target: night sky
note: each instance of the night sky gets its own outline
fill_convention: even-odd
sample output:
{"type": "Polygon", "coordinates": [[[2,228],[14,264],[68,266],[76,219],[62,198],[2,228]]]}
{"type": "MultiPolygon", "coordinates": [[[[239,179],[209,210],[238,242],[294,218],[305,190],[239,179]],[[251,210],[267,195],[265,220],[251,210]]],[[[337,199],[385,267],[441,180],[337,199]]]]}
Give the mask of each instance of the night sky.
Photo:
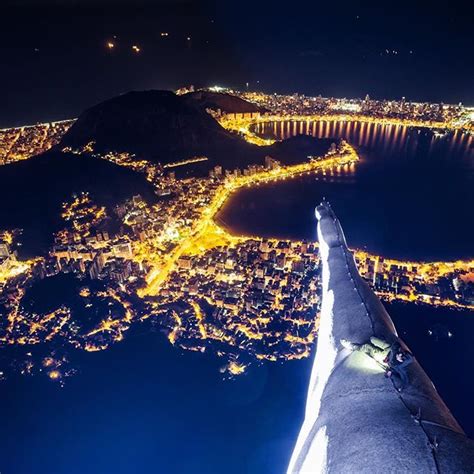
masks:
{"type": "Polygon", "coordinates": [[[205,86],[216,84],[244,89],[247,82],[249,88],[286,93],[299,92],[311,95],[361,97],[368,93],[375,98],[401,98],[474,104],[474,75],[472,17],[467,2],[448,2],[442,8],[430,3],[379,2],[370,6],[361,6],[354,2],[295,2],[245,1],[192,2],[188,1],[36,0],[2,0],[0,10],[0,82],[1,88],[0,127],[76,116],[86,107],[112,96],[133,89],[171,89],[190,84],[205,86]],[[114,47],[109,49],[106,42],[113,42],[114,47]]]}

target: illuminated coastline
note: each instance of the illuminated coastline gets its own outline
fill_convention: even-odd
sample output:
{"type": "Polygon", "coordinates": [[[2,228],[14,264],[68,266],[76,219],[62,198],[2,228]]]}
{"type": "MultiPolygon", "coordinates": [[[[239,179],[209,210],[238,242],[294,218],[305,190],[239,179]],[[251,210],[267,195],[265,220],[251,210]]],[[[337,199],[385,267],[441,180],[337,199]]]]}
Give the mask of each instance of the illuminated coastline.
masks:
{"type": "MultiPolygon", "coordinates": [[[[211,111],[223,127],[243,135],[250,142],[257,145],[271,145],[275,140],[262,139],[249,131],[253,125],[273,122],[296,121],[318,122],[323,121],[356,122],[370,124],[426,128],[447,131],[462,131],[470,134],[474,133],[474,108],[461,106],[424,103],[411,103],[404,100],[398,101],[376,101],[368,99],[352,99],[309,97],[302,95],[283,95],[235,91],[222,88],[210,88],[209,90],[229,93],[260,106],[267,108],[267,112],[254,114],[221,114],[211,111]]],[[[43,152],[57,144],[76,119],[18,127],[0,129],[0,165],[26,159],[43,152]]],[[[198,156],[166,167],[179,166],[202,160],[198,156]]],[[[184,88],[179,94],[187,92],[184,88]]]]}
{"type": "MultiPolygon", "coordinates": [[[[165,332],[171,344],[192,351],[215,350],[223,360],[223,371],[230,376],[240,375],[252,361],[300,359],[309,356],[318,331],[319,320],[313,316],[320,311],[318,268],[320,264],[316,243],[234,235],[220,224],[218,214],[226,202],[239,190],[309,174],[326,174],[352,172],[359,159],[355,149],[344,141],[324,156],[311,158],[300,164],[288,166],[271,159],[264,165],[252,165],[243,170],[224,170],[217,165],[206,178],[175,179],[173,169],[207,161],[207,157],[196,157],[162,166],[123,152],[96,153],[93,142],[78,150],[66,148],[62,152],[104,159],[144,174],[159,196],[169,196],[168,200],[149,205],[139,195],[111,210],[96,205],[89,195],[80,195],[63,205],[64,229],[58,232],[47,257],[26,262],[19,261],[10,249],[13,240],[10,234],[4,232],[5,255],[0,273],[0,290],[9,295],[4,301],[8,323],[0,338],[4,345],[27,346],[59,339],[76,349],[91,351],[103,350],[122,339],[134,324],[155,324],[165,332]],[[46,314],[29,312],[21,307],[22,298],[38,278],[51,277],[62,273],[70,273],[106,282],[107,289],[94,291],[86,285],[79,291],[89,309],[98,303],[111,307],[92,329],[78,329],[72,309],[64,306],[46,314]],[[111,213],[117,216],[125,231],[112,236],[98,229],[111,213]]],[[[463,310],[474,310],[474,305],[464,299],[458,290],[447,296],[440,291],[439,283],[444,277],[453,280],[460,287],[474,280],[474,261],[438,262],[412,262],[392,259],[354,250],[360,272],[382,299],[463,310]]],[[[300,120],[309,123],[313,121],[355,121],[399,127],[409,126],[453,130],[467,129],[454,120],[448,122],[424,121],[351,115],[260,115],[251,117],[227,114],[217,117],[223,126],[242,135],[251,143],[267,145],[276,141],[259,138],[251,129],[260,124],[300,120]]],[[[66,364],[55,358],[47,375],[53,380],[62,381],[67,374],[66,364]]]]}

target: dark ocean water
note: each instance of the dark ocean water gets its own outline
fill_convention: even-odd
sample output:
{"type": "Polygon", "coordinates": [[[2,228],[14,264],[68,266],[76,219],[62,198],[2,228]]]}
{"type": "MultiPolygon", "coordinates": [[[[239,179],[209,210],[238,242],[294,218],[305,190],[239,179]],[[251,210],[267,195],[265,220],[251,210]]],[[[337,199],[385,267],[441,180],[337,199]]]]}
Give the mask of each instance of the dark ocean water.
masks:
{"type": "MultiPolygon", "coordinates": [[[[82,370],[62,388],[43,377],[19,377],[1,385],[2,422],[0,426],[0,468],[2,473],[26,474],[141,473],[284,474],[302,419],[312,359],[283,363],[268,363],[252,369],[245,375],[234,380],[223,380],[219,371],[220,361],[209,355],[177,351],[161,334],[149,333],[130,337],[105,352],[76,354],[76,360],[82,370]]],[[[388,308],[400,332],[425,368],[448,405],[469,434],[474,436],[474,419],[471,407],[474,390],[471,376],[473,367],[474,349],[471,343],[474,326],[474,318],[468,314],[402,304],[392,304],[388,308]],[[436,337],[428,335],[428,329],[435,330],[436,337]]]]}
{"type": "MultiPolygon", "coordinates": [[[[175,474],[280,474],[284,473],[302,420],[312,359],[283,363],[266,363],[233,380],[223,380],[219,370],[222,362],[212,355],[183,352],[175,348],[159,333],[136,332],[105,352],[75,354],[73,358],[81,372],[68,380],[63,388],[43,377],[17,377],[0,384],[0,405],[2,409],[0,428],[0,473],[5,474],[162,473],[175,474]]],[[[239,194],[224,211],[226,220],[237,228],[248,232],[297,238],[314,238],[313,206],[323,194],[330,199],[342,222],[350,243],[395,256],[421,258],[471,255],[469,213],[472,206],[472,162],[463,144],[456,145],[458,138],[447,136],[430,148],[431,138],[413,130],[406,132],[401,152],[389,152],[379,134],[374,135],[375,145],[359,145],[365,160],[354,170],[332,176],[306,178],[239,194]],[[453,156],[444,155],[451,146],[453,156]]],[[[474,387],[471,375],[474,369],[474,318],[472,313],[401,304],[392,304],[387,307],[401,335],[405,339],[468,434],[474,435],[474,417],[471,409],[474,387]]]]}
{"type": "Polygon", "coordinates": [[[206,355],[180,351],[172,347],[164,336],[153,333],[132,337],[102,353],[77,355],[82,370],[62,388],[44,378],[19,378],[2,385],[0,396],[3,413],[0,428],[0,468],[2,473],[26,474],[143,473],[270,473],[281,472],[287,463],[299,427],[298,420],[302,413],[310,364],[309,360],[256,367],[243,377],[224,381],[219,371],[221,361],[206,355]]]}
{"type": "Polygon", "coordinates": [[[474,227],[474,138],[457,132],[438,137],[428,130],[391,126],[381,126],[349,122],[341,123],[282,122],[259,126],[257,131],[264,136],[286,138],[300,133],[322,138],[343,138],[356,147],[362,159],[355,167],[331,174],[299,177],[276,184],[262,185],[236,193],[220,214],[222,221],[239,233],[302,239],[315,239],[315,225],[314,208],[324,197],[330,201],[342,224],[350,245],[391,257],[432,260],[474,257],[473,233],[474,227]]]}

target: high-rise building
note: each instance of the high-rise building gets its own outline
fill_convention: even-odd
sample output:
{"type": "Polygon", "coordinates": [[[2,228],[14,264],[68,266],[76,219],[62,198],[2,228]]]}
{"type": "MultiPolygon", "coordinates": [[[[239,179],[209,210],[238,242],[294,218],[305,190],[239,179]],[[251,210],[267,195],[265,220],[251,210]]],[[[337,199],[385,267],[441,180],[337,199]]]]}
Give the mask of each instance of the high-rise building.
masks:
{"type": "Polygon", "coordinates": [[[4,243],[0,243],[0,257],[7,257],[10,255],[9,250],[9,249],[8,245],[4,243]]]}

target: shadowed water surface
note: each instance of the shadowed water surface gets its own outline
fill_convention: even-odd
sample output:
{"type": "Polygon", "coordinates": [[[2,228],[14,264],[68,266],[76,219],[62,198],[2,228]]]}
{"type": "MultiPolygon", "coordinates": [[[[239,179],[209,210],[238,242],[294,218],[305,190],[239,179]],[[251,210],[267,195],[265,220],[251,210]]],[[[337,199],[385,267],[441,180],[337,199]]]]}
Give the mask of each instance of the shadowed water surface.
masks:
{"type": "Polygon", "coordinates": [[[260,135],[286,138],[298,133],[307,133],[318,138],[345,138],[356,147],[362,159],[354,168],[342,168],[331,173],[299,177],[289,180],[241,190],[230,199],[218,218],[236,233],[298,239],[316,239],[314,208],[324,197],[330,201],[344,228],[350,245],[388,256],[409,259],[427,260],[469,258],[474,257],[472,234],[474,230],[474,168],[473,137],[456,132],[437,137],[431,130],[346,122],[282,122],[257,126],[260,135]]]}

